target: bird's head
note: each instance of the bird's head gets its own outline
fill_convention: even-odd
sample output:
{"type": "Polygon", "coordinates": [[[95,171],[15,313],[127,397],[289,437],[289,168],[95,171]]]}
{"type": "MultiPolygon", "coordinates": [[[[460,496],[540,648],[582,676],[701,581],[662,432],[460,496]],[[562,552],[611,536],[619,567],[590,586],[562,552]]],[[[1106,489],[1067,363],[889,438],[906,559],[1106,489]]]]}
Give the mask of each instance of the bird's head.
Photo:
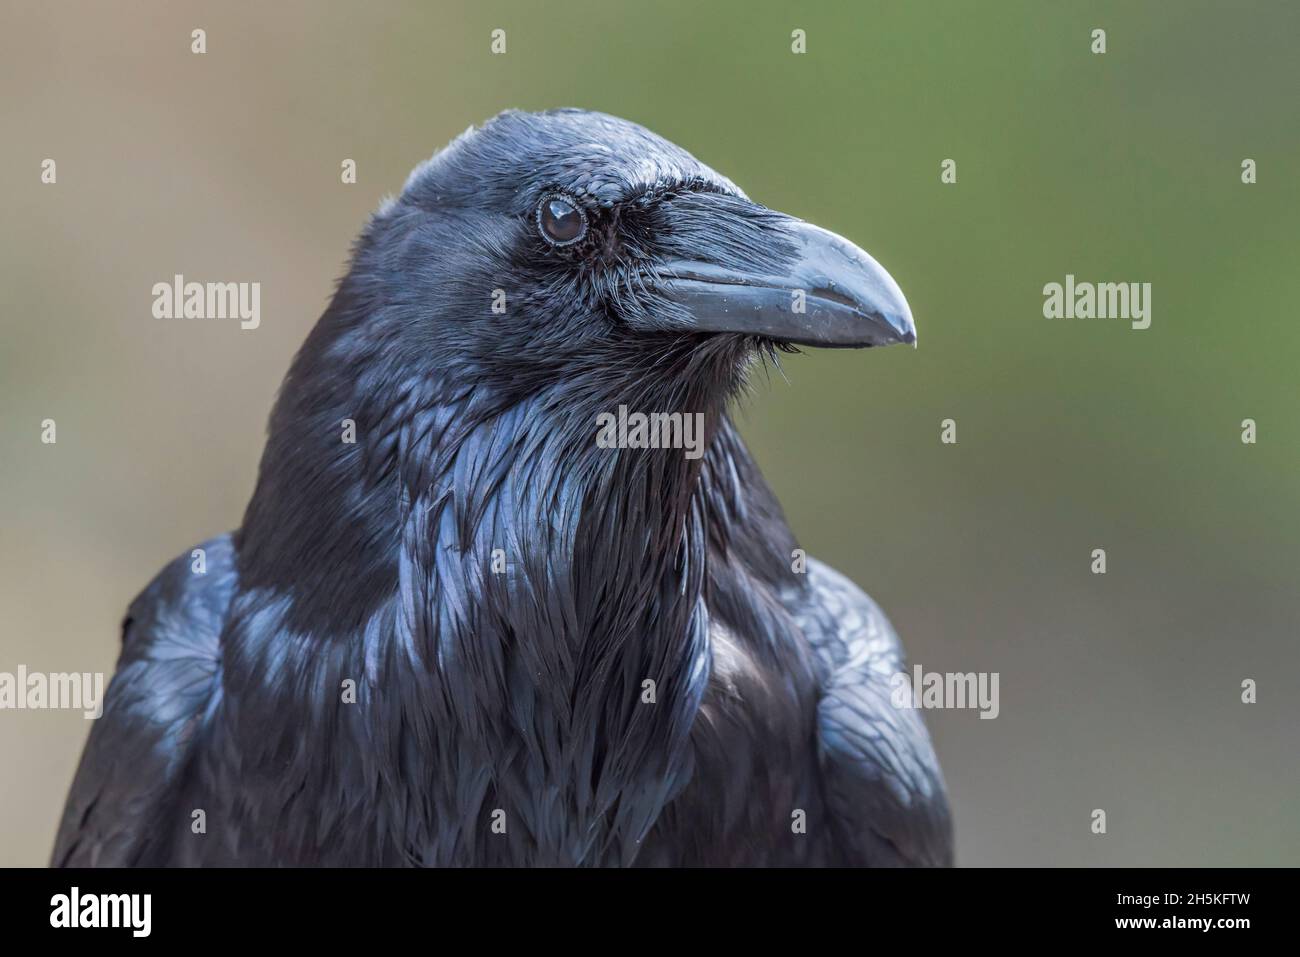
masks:
{"type": "Polygon", "coordinates": [[[410,352],[436,364],[440,377],[521,394],[560,381],[696,374],[752,356],[763,346],[865,347],[916,341],[910,310],[896,283],[872,257],[845,238],[750,201],[739,188],[680,148],[634,123],[603,114],[568,109],[539,113],[507,112],[464,134],[413,172],[400,196],[380,210],[362,242],[357,266],[379,281],[377,294],[410,352]],[[701,354],[723,360],[718,363],[696,361],[701,354]]]}
{"type": "MultiPolygon", "coordinates": [[[[842,237],[750,201],[738,187],[673,144],[630,122],[579,109],[536,114],[508,112],[465,134],[413,171],[401,194],[381,207],[358,240],[350,270],[290,368],[272,416],[256,490],[240,532],[241,580],[249,587],[302,591],[303,626],[359,614],[391,592],[396,574],[393,545],[409,519],[417,539],[442,543],[418,560],[431,564],[453,554],[476,555],[512,536],[535,538],[526,552],[550,564],[533,569],[538,581],[571,564],[604,570],[599,582],[577,575],[582,587],[627,611],[655,604],[625,589],[658,586],[662,576],[644,563],[676,559],[701,481],[718,501],[710,514],[743,514],[736,496],[767,494],[724,413],[755,357],[790,346],[864,347],[916,341],[909,307],[894,281],[868,254],[842,237]],[[603,443],[597,425],[617,410],[647,416],[684,413],[668,441],[603,443]],[[340,422],[356,432],[340,442],[340,422]]],[[[788,539],[769,494],[750,514],[763,517],[769,543],[788,539]]],[[[700,561],[683,562],[699,588],[700,561]]],[[[775,548],[779,575],[790,549],[775,548]]]]}

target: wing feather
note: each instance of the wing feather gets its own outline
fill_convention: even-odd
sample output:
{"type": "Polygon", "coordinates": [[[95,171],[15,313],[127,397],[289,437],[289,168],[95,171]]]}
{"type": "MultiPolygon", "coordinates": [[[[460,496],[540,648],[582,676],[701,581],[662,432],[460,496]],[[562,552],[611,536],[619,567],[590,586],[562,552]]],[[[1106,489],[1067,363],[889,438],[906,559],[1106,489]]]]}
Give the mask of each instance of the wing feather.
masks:
{"type": "Polygon", "coordinates": [[[202,732],[220,698],[220,635],[235,587],[234,550],[228,535],[204,542],[206,572],[192,572],[191,552],[172,561],[132,603],[123,624],[122,649],[115,674],[106,693],[103,715],[95,721],[69,794],[51,860],[52,866],[126,866],[167,863],[168,849],[186,811],[174,806],[202,732]]]}
{"type": "Polygon", "coordinates": [[[954,860],[951,817],[941,770],[919,711],[895,707],[891,699],[891,678],[905,668],[904,654],[893,628],[880,608],[852,582],[821,562],[809,559],[807,597],[795,611],[816,654],[823,690],[818,709],[818,750],[827,804],[845,864],[875,866],[950,866],[954,860]]]}

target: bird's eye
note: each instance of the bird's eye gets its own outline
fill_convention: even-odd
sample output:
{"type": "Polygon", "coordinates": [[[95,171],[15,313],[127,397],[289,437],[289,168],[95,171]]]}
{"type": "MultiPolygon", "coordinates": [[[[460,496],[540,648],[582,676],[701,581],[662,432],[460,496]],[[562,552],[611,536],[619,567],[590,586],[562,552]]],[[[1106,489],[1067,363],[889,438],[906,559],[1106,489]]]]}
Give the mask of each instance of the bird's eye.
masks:
{"type": "Polygon", "coordinates": [[[539,230],[547,241],[556,246],[568,246],[582,239],[587,229],[587,222],[585,214],[577,203],[562,195],[553,194],[544,198],[539,206],[537,215],[539,230]]]}

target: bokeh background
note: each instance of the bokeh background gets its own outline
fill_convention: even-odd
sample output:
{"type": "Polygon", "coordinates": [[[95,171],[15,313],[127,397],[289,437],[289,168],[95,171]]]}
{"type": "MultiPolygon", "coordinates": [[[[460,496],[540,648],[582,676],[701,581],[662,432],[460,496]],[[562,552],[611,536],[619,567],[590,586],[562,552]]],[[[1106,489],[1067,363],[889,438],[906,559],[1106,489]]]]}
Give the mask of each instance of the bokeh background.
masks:
{"type": "MultiPolygon", "coordinates": [[[[887,608],[915,661],[931,670],[1000,672],[1001,716],[933,711],[928,717],[955,805],[959,863],[970,865],[1276,865],[1300,863],[1300,594],[1300,426],[1296,418],[1300,320],[1299,7],[1285,3],[816,2],[108,3],[0,2],[0,671],[112,670],[124,607],[168,558],[238,523],[255,475],[268,409],[292,354],[322,309],[365,217],[418,163],[464,129],[507,107],[582,106],[632,118],[684,146],[765,203],[848,235],[886,264],[908,295],[920,329],[920,349],[797,355],[744,407],[743,427],[805,548],[853,576],[887,608]],[[154,321],[150,287],[172,277],[262,282],[262,326],[154,321]],[[1044,320],[1041,288],[1069,272],[1083,280],[1152,282],[1153,326],[1137,333],[1122,321],[1044,320]],[[1092,548],[1108,549],[1108,575],[1090,574],[1092,548]],[[958,444],[939,443],[941,419],[957,420],[958,444]],[[1108,834],[1090,834],[1091,809],[1107,810],[1108,834]],[[1092,28],[1107,29],[1108,53],[1089,52],[1092,28]],[[940,184],[942,159],[958,161],[958,184],[940,184]],[[1258,680],[1258,704],[1240,703],[1242,679],[1258,680]],[[57,159],[58,184],[40,184],[43,158],[57,159]],[[507,30],[507,54],[488,53],[493,28],[507,30]],[[57,420],[57,445],[39,443],[43,418],[57,420]],[[190,54],[190,31],[207,30],[208,53],[190,54]],[[1258,161],[1258,184],[1240,183],[1244,157],[1258,161]],[[358,184],[340,183],[342,159],[357,160],[358,184]],[[1258,421],[1258,444],[1239,441],[1244,417],[1258,421]],[[792,29],[807,31],[807,54],[790,53],[792,29]]],[[[89,723],[76,712],[0,712],[0,864],[43,865],[89,723]]]]}

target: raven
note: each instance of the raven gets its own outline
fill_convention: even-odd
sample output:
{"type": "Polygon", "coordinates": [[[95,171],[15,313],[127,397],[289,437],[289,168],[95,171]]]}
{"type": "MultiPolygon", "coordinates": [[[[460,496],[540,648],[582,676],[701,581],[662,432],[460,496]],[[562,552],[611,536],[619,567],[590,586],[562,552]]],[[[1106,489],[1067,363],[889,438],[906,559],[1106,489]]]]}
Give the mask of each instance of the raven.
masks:
{"type": "Polygon", "coordinates": [[[953,860],[950,815],[940,770],[918,712],[891,704],[891,678],[904,667],[899,640],[878,606],[845,577],[799,552],[777,502],[727,414],[750,369],[799,346],[863,347],[916,341],[909,309],[895,282],[866,252],[832,233],[753,203],[736,185],[644,127],[606,115],[570,109],[504,113],[463,135],[413,171],[400,196],[383,203],[359,237],[348,272],[294,360],[273,409],[256,486],[240,528],[172,561],[128,608],[117,670],[73,781],[53,855],[55,865],[947,865],[953,860]],[[619,411],[703,416],[702,455],[639,438],[597,443],[597,420],[619,411]]]}

